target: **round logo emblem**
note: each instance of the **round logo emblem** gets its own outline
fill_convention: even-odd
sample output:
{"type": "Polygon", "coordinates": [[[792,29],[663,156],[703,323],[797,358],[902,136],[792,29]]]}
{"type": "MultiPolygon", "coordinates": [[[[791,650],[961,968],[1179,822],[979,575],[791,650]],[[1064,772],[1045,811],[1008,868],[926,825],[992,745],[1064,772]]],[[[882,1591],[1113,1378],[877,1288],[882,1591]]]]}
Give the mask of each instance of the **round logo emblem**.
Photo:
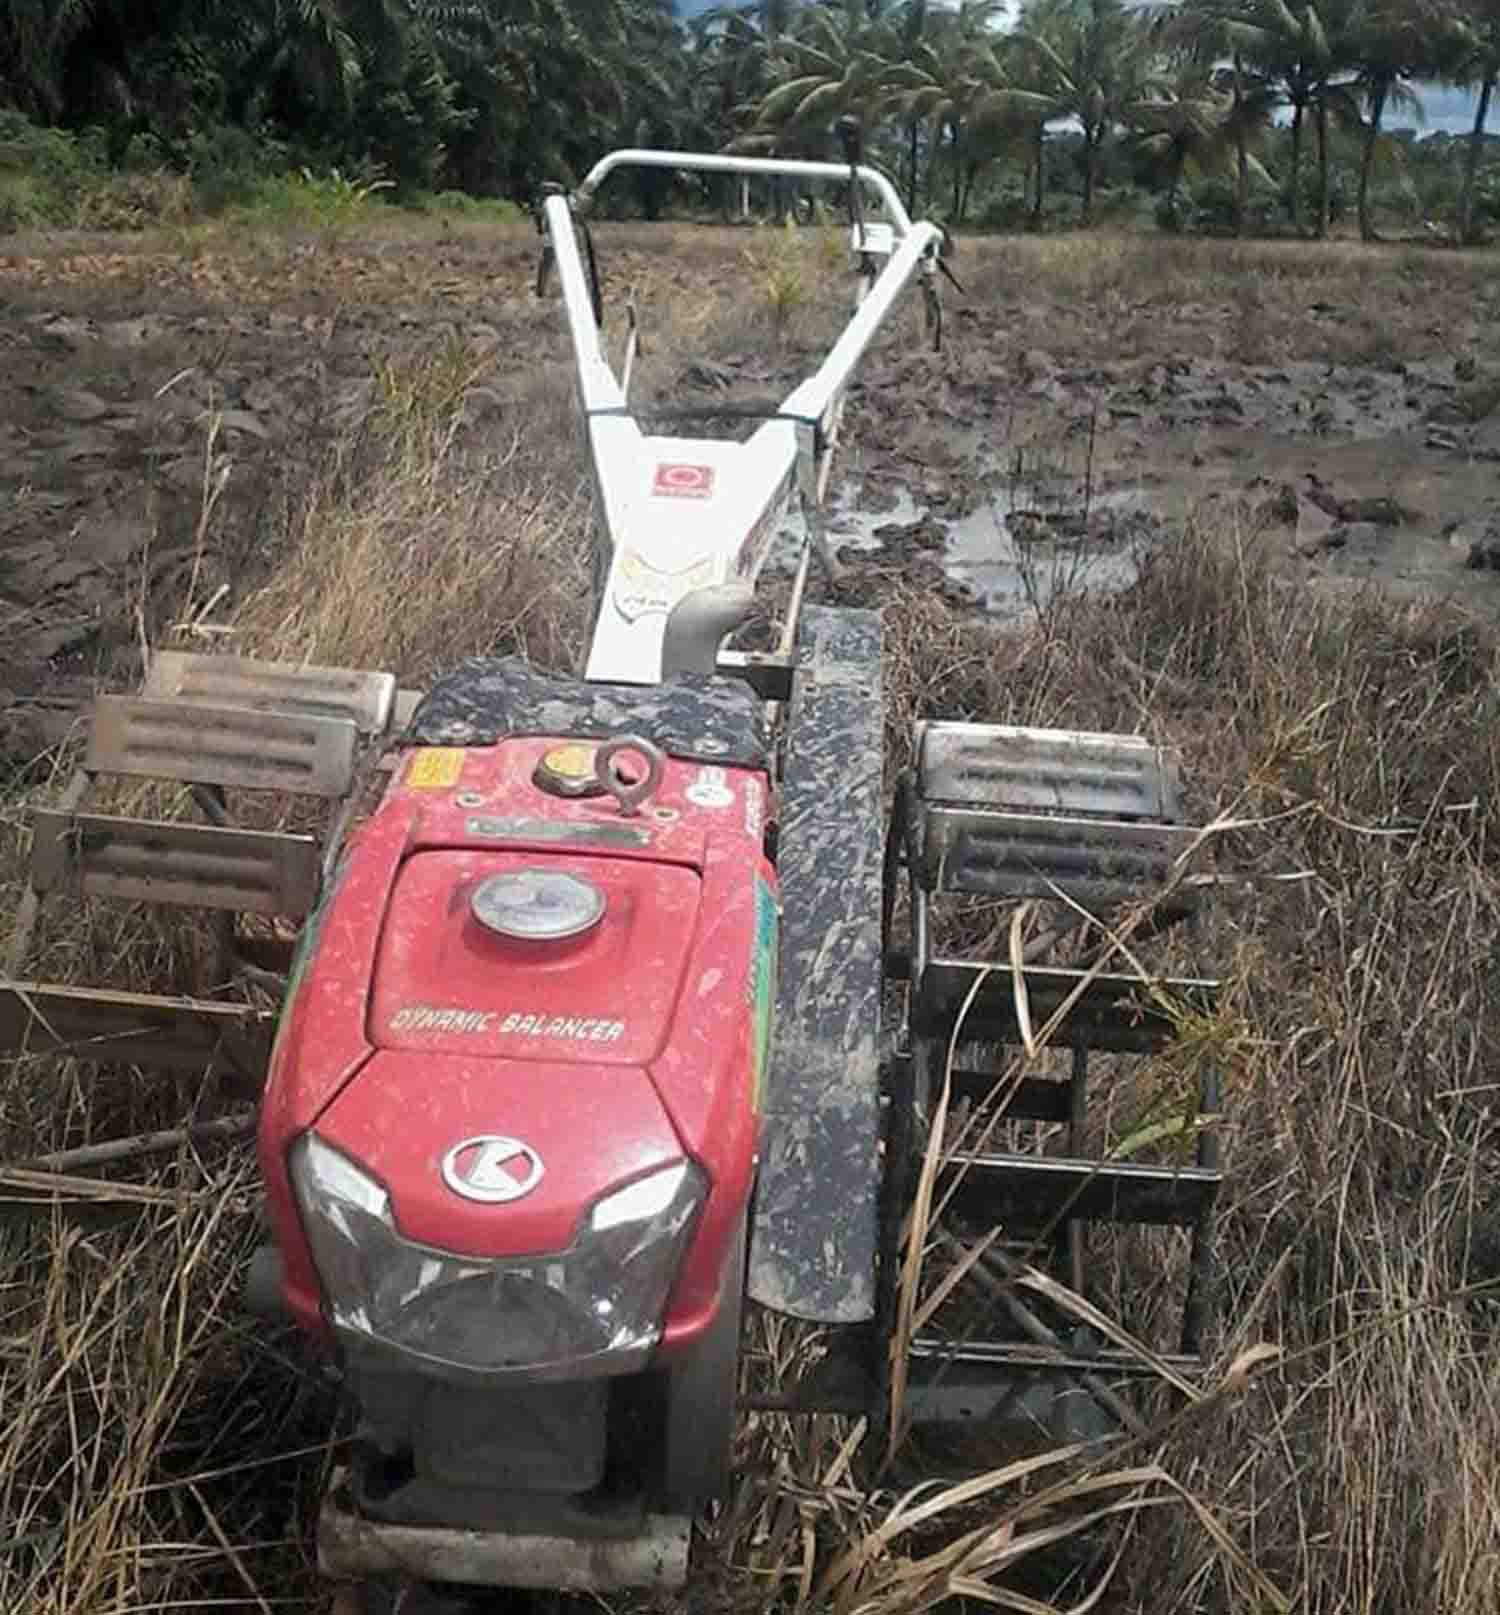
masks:
{"type": "Polygon", "coordinates": [[[448,1187],[463,1198],[486,1203],[507,1203],[524,1197],[538,1185],[544,1174],[544,1165],[538,1153],[523,1141],[500,1135],[483,1135],[464,1140],[448,1151],[442,1162],[442,1176],[448,1187]]]}

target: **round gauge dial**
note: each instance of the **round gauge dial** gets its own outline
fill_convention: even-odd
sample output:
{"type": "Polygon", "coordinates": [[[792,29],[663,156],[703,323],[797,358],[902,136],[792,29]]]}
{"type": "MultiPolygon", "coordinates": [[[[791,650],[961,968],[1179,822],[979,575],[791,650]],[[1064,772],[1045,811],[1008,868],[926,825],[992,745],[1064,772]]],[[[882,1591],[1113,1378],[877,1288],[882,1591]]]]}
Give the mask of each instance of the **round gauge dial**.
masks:
{"type": "Polygon", "coordinates": [[[588,881],[570,874],[540,869],[528,869],[491,876],[478,885],[471,896],[471,912],[481,925],[498,935],[521,941],[547,941],[575,937],[589,930],[602,919],[606,905],[604,893],[588,881]]]}

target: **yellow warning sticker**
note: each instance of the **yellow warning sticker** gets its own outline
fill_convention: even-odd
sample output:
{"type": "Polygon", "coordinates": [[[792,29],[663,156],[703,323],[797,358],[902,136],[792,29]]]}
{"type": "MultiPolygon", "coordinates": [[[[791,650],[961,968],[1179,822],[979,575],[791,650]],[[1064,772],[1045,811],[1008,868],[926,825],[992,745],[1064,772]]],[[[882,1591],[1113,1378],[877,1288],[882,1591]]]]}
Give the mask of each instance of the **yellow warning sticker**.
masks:
{"type": "Polygon", "coordinates": [[[443,789],[456,785],[460,779],[465,754],[463,748],[425,748],[416,752],[407,775],[406,784],[412,788],[425,789],[443,789]]]}

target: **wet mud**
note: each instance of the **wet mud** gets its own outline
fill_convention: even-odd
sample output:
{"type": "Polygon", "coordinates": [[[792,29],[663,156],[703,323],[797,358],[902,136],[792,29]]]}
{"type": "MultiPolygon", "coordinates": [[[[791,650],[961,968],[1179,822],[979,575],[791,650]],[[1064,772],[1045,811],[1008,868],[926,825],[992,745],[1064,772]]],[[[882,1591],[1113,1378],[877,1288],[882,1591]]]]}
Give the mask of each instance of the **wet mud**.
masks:
{"type": "MultiPolygon", "coordinates": [[[[883,337],[853,385],[828,522],[852,603],[878,603],[893,582],[928,589],[958,606],[1003,617],[1037,609],[1059,587],[1125,587],[1141,554],[1171,522],[1214,520],[1272,546],[1291,573],[1332,589],[1367,585],[1453,599],[1500,622],[1500,354],[1492,334],[1460,343],[1435,318],[1428,333],[1382,343],[1368,362],[1296,354],[1293,340],[1241,358],[1213,329],[1234,330],[1235,310],[1131,325],[1128,357],[1115,358],[1102,313],[978,291],[952,309],[944,353],[934,354],[901,328],[883,337]]],[[[206,626],[276,549],[308,479],[334,442],[358,428],[377,402],[380,357],[443,330],[496,356],[496,387],[474,386],[463,407],[479,433],[501,430],[518,375],[567,365],[562,320],[530,299],[534,246],[518,239],[503,248],[438,240],[306,257],[284,278],[222,285],[222,269],[159,258],[160,273],[87,282],[52,258],[0,260],[0,753],[12,760],[40,755],[67,733],[97,684],[129,678],[142,646],[183,617],[206,626]]],[[[824,355],[824,343],[713,340],[701,358],[678,357],[637,389],[641,404],[775,403],[824,355]]],[[[642,282],[657,274],[676,298],[671,271],[642,259],[642,282]]]]}

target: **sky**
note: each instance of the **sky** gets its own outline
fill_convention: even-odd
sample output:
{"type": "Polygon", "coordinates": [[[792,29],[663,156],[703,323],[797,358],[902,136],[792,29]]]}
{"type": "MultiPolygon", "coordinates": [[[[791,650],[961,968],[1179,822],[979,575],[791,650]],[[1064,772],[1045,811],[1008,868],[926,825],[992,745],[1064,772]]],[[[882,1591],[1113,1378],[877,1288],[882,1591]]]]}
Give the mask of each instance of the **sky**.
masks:
{"type": "MultiPolygon", "coordinates": [[[[1450,133],[1467,133],[1472,126],[1476,105],[1476,97],[1472,92],[1429,84],[1417,86],[1425,115],[1424,121],[1416,125],[1421,135],[1445,130],[1450,133]]],[[[678,12],[681,17],[691,17],[721,2],[721,0],[677,0],[678,12]]],[[[1412,119],[1394,111],[1383,120],[1389,129],[1412,125],[1412,119]]],[[[1500,132],[1500,124],[1491,120],[1491,133],[1500,132]]]]}
{"type": "MultiPolygon", "coordinates": [[[[1418,85],[1418,93],[1424,107],[1425,123],[1418,126],[1421,131],[1427,133],[1445,130],[1454,133],[1467,133],[1472,127],[1478,99],[1474,92],[1445,88],[1435,85],[1418,85]]],[[[1398,113],[1386,120],[1389,125],[1396,127],[1410,123],[1410,119],[1404,118],[1398,113]]],[[[1490,133],[1496,133],[1496,123],[1492,118],[1489,122],[1490,133]]]]}

